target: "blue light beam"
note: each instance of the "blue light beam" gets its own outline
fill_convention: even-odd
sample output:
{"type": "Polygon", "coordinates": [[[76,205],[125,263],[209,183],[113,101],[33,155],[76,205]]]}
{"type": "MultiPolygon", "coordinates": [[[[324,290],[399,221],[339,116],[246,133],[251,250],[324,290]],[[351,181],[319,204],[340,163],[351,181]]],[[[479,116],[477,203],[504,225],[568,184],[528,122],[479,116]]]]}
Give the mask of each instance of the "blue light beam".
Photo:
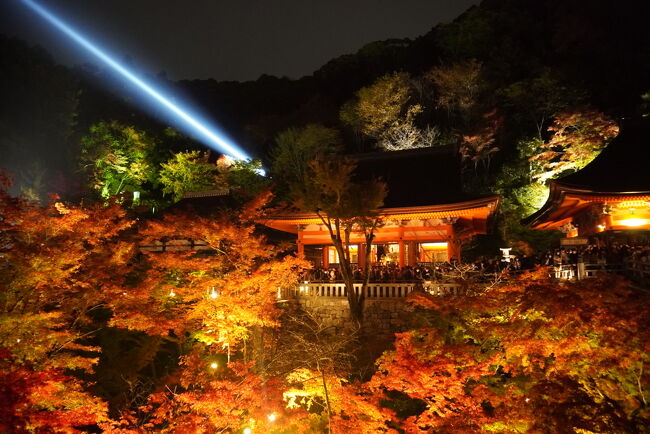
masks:
{"type": "Polygon", "coordinates": [[[89,41],[81,34],[73,29],[67,24],[42,6],[31,0],[20,0],[29,8],[103,62],[134,84],[152,98],[157,101],[171,113],[182,120],[191,131],[197,132],[207,140],[207,145],[222,153],[230,156],[236,160],[248,160],[252,159],[247,154],[229,140],[213,126],[207,126],[198,121],[184,110],[172,103],[169,99],[112,58],[89,41]]]}

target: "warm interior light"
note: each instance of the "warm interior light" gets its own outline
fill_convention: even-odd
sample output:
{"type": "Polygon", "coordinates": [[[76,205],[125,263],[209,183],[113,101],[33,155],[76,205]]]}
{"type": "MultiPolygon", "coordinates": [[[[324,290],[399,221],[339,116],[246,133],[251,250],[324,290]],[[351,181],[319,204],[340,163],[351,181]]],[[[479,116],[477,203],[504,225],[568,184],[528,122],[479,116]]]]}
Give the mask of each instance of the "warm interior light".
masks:
{"type": "Polygon", "coordinates": [[[214,363],[211,363],[210,367],[213,369],[217,369],[218,365],[216,362],[212,362],[214,363]]]}
{"type": "Polygon", "coordinates": [[[634,218],[627,218],[629,219],[618,220],[616,223],[619,225],[631,227],[638,227],[650,224],[650,219],[634,218]]]}
{"type": "Polygon", "coordinates": [[[447,242],[432,242],[428,243],[421,243],[420,246],[425,249],[434,249],[438,248],[439,249],[443,248],[447,248],[447,242]]]}

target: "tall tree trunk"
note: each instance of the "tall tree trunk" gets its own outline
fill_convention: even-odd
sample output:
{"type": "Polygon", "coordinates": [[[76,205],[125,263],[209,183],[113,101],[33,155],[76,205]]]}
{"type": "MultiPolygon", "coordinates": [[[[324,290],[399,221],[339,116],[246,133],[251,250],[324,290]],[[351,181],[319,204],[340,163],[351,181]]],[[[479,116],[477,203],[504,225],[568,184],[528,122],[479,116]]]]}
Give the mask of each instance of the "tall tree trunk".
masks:
{"type": "Polygon", "coordinates": [[[331,428],[331,424],[332,414],[328,388],[327,387],[327,383],[326,379],[325,374],[319,363],[317,361],[317,369],[321,375],[321,379],[324,393],[325,397],[326,406],[328,417],[328,434],[332,432],[331,428]]]}
{"type": "Polygon", "coordinates": [[[363,302],[364,298],[362,292],[357,296],[354,290],[354,281],[349,256],[345,251],[349,252],[348,246],[344,246],[344,242],[349,245],[349,239],[350,231],[346,229],[343,231],[345,234],[345,241],[342,237],[342,232],[341,227],[344,223],[336,217],[333,222],[329,217],[326,217],[317,212],[322,223],[327,227],[330,237],[339,257],[339,264],[341,273],[346,290],[351,319],[360,327],[363,321],[363,302]]]}
{"type": "Polygon", "coordinates": [[[343,244],[340,240],[336,240],[339,242],[335,242],[335,247],[339,255],[339,263],[343,280],[346,288],[348,302],[350,310],[351,319],[356,322],[359,327],[360,327],[363,321],[363,293],[362,291],[357,295],[354,288],[354,281],[350,261],[345,255],[343,244]]]}

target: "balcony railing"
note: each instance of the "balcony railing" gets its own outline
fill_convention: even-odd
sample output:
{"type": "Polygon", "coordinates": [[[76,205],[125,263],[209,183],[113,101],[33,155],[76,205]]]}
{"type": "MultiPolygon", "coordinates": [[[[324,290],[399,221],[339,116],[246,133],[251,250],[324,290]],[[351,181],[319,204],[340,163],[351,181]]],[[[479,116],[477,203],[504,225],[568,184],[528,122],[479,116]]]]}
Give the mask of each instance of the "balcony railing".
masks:
{"type": "Polygon", "coordinates": [[[604,273],[622,275],[637,283],[642,287],[650,289],[650,263],[639,261],[628,261],[620,263],[580,263],[576,266],[570,265],[565,265],[561,267],[549,267],[549,276],[561,279],[579,279],[577,280],[592,278],[604,273]]]}
{"type": "MultiPolygon", "coordinates": [[[[347,291],[344,283],[302,283],[293,288],[283,289],[278,290],[278,298],[284,299],[306,297],[322,297],[347,298],[347,291]]],[[[401,299],[405,298],[416,289],[416,283],[370,283],[365,289],[365,297],[369,299],[401,299]]],[[[459,295],[465,294],[460,284],[452,283],[443,283],[429,282],[425,281],[422,285],[424,290],[429,293],[436,296],[459,295]]],[[[354,283],[354,291],[359,294],[362,287],[362,283],[354,283]]]]}
{"type": "Polygon", "coordinates": [[[639,283],[647,288],[650,288],[650,262],[634,261],[627,261],[625,264],[625,271],[627,276],[633,280],[639,283]]]}

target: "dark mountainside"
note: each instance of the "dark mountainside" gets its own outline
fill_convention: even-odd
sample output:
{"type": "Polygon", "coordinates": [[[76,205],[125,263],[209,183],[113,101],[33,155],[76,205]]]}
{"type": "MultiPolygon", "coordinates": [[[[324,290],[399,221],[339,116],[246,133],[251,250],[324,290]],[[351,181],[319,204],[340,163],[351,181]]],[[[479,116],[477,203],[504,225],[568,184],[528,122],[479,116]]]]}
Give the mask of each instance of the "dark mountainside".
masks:
{"type": "Polygon", "coordinates": [[[263,156],[278,131],[290,126],[313,122],[337,126],[339,108],[360,88],[368,85],[383,74],[398,70],[419,74],[437,65],[473,58],[481,62],[485,71],[486,91],[496,97],[500,90],[513,83],[537,76],[549,68],[569,86],[585,97],[585,101],[615,116],[629,115],[634,112],[642,94],[649,90],[648,75],[650,68],[650,29],[646,26],[650,7],[630,1],[619,3],[617,9],[608,1],[589,2],[589,9],[579,0],[566,1],[554,0],[531,2],[512,0],[488,0],[470,9],[452,23],[438,26],[415,40],[390,40],[374,42],[363,47],[355,54],[344,55],[330,61],[310,76],[297,80],[264,76],[253,82],[239,83],[208,80],[183,81],[178,84],[226,125],[236,126],[237,136],[263,156]]]}
{"type": "MultiPolygon", "coordinates": [[[[434,125],[456,137],[469,133],[482,114],[496,108],[505,120],[497,138],[499,151],[489,172],[494,173],[499,164],[515,157],[515,146],[520,139],[536,132],[534,118],[540,118],[540,136],[550,124],[551,113],[545,113],[546,93],[520,92],[516,98],[508,97],[517,86],[524,89],[537,78],[551,79],[556,93],[569,102],[564,104],[591,106],[615,118],[631,115],[643,110],[642,95],[650,90],[650,29],[647,25],[650,5],[629,1],[613,4],[607,0],[590,1],[587,8],[582,0],[548,0],[532,2],[516,0],[486,0],[479,6],[471,8],[453,22],[437,26],[428,33],[414,40],[386,40],[368,44],[355,53],[333,59],[309,76],[294,80],[263,75],[254,82],[217,82],[213,80],[170,82],[163,76],[155,77],[162,83],[179,89],[222,126],[251,154],[267,160],[275,135],[289,127],[317,123],[342,130],[349,152],[369,152],[377,146],[371,139],[360,140],[338,119],[341,106],[361,88],[391,71],[405,71],[418,78],[432,69],[473,59],[481,66],[480,87],[472,112],[463,117],[435,106],[436,90],[422,85],[416,98],[425,109],[418,119],[419,124],[434,125]]],[[[22,182],[46,184],[59,192],[78,189],[80,182],[68,179],[78,165],[75,159],[80,139],[91,125],[102,120],[118,120],[146,130],[160,138],[165,149],[176,151],[189,148],[204,149],[200,144],[189,144],[187,139],[165,134],[164,125],[134,105],[122,85],[114,82],[106,71],[87,65],[70,70],[57,65],[42,49],[26,47],[22,42],[1,38],[3,66],[0,70],[0,84],[4,102],[0,126],[2,137],[0,145],[4,165],[22,182]],[[51,119],[51,111],[59,115],[51,119]]]]}

